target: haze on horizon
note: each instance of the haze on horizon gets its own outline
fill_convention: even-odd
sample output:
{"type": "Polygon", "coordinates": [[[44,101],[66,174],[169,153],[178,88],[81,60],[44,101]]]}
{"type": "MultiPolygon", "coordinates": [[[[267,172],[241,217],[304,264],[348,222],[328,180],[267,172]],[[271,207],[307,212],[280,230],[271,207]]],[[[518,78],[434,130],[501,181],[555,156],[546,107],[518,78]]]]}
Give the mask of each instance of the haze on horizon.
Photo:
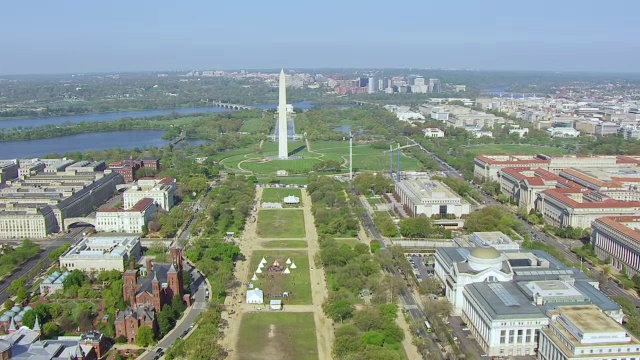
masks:
{"type": "Polygon", "coordinates": [[[617,72],[640,72],[640,41],[639,2],[614,0],[605,3],[588,0],[522,2],[497,0],[461,2],[402,1],[386,2],[375,0],[362,5],[355,2],[328,0],[311,5],[292,1],[206,1],[174,2],[155,0],[95,2],[75,0],[59,1],[37,0],[4,3],[0,15],[0,50],[0,75],[25,74],[204,69],[277,68],[444,68],[494,70],[527,70],[617,72]]]}

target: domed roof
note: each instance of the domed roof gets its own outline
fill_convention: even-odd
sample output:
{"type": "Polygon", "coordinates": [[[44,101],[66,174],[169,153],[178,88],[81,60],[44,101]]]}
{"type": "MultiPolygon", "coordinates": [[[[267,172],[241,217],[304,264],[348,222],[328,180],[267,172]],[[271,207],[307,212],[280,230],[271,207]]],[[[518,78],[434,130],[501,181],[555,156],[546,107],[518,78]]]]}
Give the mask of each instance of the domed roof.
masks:
{"type": "Polygon", "coordinates": [[[479,259],[488,259],[486,260],[500,258],[501,255],[495,248],[491,247],[476,247],[470,252],[470,256],[472,256],[479,259]]]}
{"type": "Polygon", "coordinates": [[[19,322],[21,322],[23,318],[21,315],[17,315],[14,317],[14,321],[19,322]]]}
{"type": "Polygon", "coordinates": [[[0,353],[4,352],[10,349],[11,347],[11,343],[5,340],[0,339],[0,353]]]}
{"type": "Polygon", "coordinates": [[[32,310],[34,309],[30,306],[25,306],[23,310],[26,312],[27,311],[32,310]]]}
{"type": "Polygon", "coordinates": [[[0,315],[0,321],[2,322],[6,322],[10,321],[10,316],[6,315],[2,315],[1,317],[0,315]]]}
{"type": "Polygon", "coordinates": [[[11,311],[16,312],[14,313],[20,312],[22,308],[20,306],[16,305],[17,306],[13,306],[11,309],[11,311]]]}
{"type": "Polygon", "coordinates": [[[6,315],[10,317],[12,317],[16,315],[16,313],[14,311],[10,310],[7,311],[3,314],[6,315]]]}

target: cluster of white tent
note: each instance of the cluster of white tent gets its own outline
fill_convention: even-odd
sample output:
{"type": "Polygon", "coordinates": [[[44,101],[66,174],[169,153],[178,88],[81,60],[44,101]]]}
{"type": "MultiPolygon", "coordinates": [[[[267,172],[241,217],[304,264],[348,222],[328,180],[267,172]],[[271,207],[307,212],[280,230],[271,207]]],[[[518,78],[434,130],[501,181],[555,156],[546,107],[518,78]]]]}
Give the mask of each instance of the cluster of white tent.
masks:
{"type": "MultiPolygon", "coordinates": [[[[258,288],[253,288],[253,284],[249,284],[249,289],[246,294],[247,299],[246,300],[247,303],[258,304],[263,304],[263,291],[258,288]]],[[[257,281],[258,277],[257,274],[262,274],[262,269],[266,266],[267,260],[263,257],[258,266],[251,279],[251,281],[257,281]]],[[[290,274],[292,269],[296,269],[297,267],[295,263],[289,258],[285,262],[287,266],[283,272],[285,274],[290,274]]],[[[276,259],[273,264],[274,267],[279,267],[280,265],[276,259]]]]}
{"type": "MultiPolygon", "coordinates": [[[[258,280],[257,275],[262,273],[262,269],[266,266],[267,260],[263,257],[258,266],[251,280],[254,281],[258,280]]],[[[291,273],[290,269],[296,269],[297,267],[295,263],[289,258],[285,262],[287,266],[286,269],[282,272],[285,274],[289,274],[291,273]]],[[[280,264],[276,259],[273,264],[274,268],[280,266],[280,264]]]]}

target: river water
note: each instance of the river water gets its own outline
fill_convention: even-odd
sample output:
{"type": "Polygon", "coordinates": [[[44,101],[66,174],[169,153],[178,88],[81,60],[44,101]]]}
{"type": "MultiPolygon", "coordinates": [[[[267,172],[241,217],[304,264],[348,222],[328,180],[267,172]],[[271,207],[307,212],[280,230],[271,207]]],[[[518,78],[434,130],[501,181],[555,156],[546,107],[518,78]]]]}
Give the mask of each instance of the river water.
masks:
{"type": "MultiPolygon", "coordinates": [[[[69,122],[73,123],[86,122],[97,122],[112,121],[127,117],[137,118],[171,114],[174,112],[181,114],[200,113],[213,113],[235,111],[231,109],[219,107],[197,107],[195,108],[185,108],[163,109],[118,112],[98,113],[75,115],[51,117],[30,118],[7,120],[0,120],[0,128],[9,129],[20,127],[35,127],[48,124],[61,124],[69,122]]],[[[301,101],[303,102],[293,103],[294,108],[300,108],[304,110],[310,109],[313,105],[310,101],[301,101]]],[[[254,107],[265,109],[272,109],[277,106],[274,104],[261,104],[254,107]]]]}
{"type": "MultiPolygon", "coordinates": [[[[129,130],[125,131],[87,133],[53,138],[22,141],[14,141],[0,142],[0,159],[39,157],[56,152],[62,154],[68,152],[94,150],[103,150],[116,147],[131,149],[137,147],[141,148],[154,146],[159,147],[166,145],[168,141],[161,138],[163,131],[159,130],[129,130]]],[[[125,117],[145,117],[168,114],[174,111],[184,114],[189,113],[208,113],[232,111],[226,108],[210,107],[195,108],[167,109],[93,114],[14,120],[0,120],[0,128],[10,128],[18,126],[38,126],[46,124],[59,124],[67,122],[87,122],[113,121],[125,117]]],[[[309,109],[313,106],[311,102],[304,101],[293,104],[295,108],[309,109]]],[[[198,146],[208,142],[205,140],[187,140],[183,142],[189,145],[198,146]]],[[[264,109],[276,108],[276,105],[267,104],[255,106],[264,109]]]]}

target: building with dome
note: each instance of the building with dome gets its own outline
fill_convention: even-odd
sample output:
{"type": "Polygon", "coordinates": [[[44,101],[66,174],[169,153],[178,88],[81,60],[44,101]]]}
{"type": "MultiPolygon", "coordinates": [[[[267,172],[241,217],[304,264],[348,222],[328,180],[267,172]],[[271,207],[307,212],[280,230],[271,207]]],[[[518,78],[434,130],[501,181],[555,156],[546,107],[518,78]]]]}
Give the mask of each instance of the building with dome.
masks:
{"type": "Polygon", "coordinates": [[[561,306],[572,306],[591,305],[614,322],[622,323],[623,315],[621,308],[598,290],[598,282],[593,280],[575,268],[568,268],[545,252],[536,250],[498,250],[489,246],[483,245],[478,247],[438,248],[435,255],[435,275],[444,283],[446,299],[453,305],[452,315],[461,317],[480,345],[489,356],[516,356],[535,355],[538,350],[538,340],[541,329],[549,325],[551,311],[561,306]]]}

